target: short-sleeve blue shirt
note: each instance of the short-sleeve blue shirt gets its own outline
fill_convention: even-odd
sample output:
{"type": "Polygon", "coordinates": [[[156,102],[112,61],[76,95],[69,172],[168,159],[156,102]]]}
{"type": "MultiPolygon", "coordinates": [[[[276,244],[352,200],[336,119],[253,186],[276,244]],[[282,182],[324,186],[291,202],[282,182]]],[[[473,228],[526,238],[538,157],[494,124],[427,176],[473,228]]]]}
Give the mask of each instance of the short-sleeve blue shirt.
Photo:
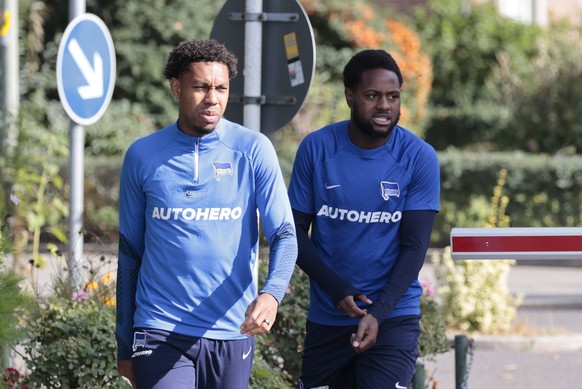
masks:
{"type": "MultiPolygon", "coordinates": [[[[386,144],[371,150],[361,149],[352,143],[348,134],[348,121],[341,121],[327,126],[308,135],[302,142],[297,153],[289,189],[291,208],[315,216],[310,236],[323,261],[373,301],[386,284],[389,274],[399,256],[400,246],[399,227],[403,211],[422,210],[439,211],[440,180],[437,154],[431,146],[403,127],[396,126],[386,144]]],[[[316,282],[311,281],[309,320],[325,325],[350,325],[359,322],[337,311],[330,297],[316,282]]],[[[416,279],[388,317],[420,314],[419,304],[422,287],[416,279]]]]}

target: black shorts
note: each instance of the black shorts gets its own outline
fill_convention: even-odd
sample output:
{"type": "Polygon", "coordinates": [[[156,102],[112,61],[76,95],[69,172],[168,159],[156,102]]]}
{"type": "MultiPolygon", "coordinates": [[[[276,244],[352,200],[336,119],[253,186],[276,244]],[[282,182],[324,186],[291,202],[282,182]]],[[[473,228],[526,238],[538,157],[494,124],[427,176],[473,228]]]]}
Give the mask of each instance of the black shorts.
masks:
{"type": "Polygon", "coordinates": [[[254,350],[254,337],[238,340],[217,340],[185,336],[164,331],[149,329],[139,329],[134,331],[133,352],[132,361],[138,389],[221,389],[225,388],[242,389],[247,389],[252,367],[254,350]]]}
{"type": "Polygon", "coordinates": [[[419,316],[403,316],[387,320],[379,327],[376,343],[372,347],[361,354],[357,354],[351,345],[350,340],[351,335],[357,332],[357,326],[324,326],[308,321],[306,326],[307,332],[302,360],[302,371],[300,379],[300,389],[307,389],[322,388],[329,389],[379,389],[408,388],[411,381],[418,356],[418,339],[420,335],[419,316]]]}

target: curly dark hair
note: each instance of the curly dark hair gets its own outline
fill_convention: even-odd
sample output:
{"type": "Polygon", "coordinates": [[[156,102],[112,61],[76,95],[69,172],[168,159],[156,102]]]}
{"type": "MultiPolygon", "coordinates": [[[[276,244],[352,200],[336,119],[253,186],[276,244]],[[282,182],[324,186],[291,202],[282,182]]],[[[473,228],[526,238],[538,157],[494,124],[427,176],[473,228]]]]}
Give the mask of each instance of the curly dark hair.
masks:
{"type": "Polygon", "coordinates": [[[229,73],[229,79],[233,79],[237,74],[237,57],[229,51],[224,45],[213,39],[207,40],[193,40],[180,43],[169,55],[164,71],[164,75],[166,79],[177,78],[183,73],[189,70],[191,64],[197,62],[218,62],[227,66],[229,73]]]}
{"type": "Polygon", "coordinates": [[[367,50],[363,50],[352,57],[345,66],[343,73],[344,86],[349,89],[353,89],[360,83],[362,74],[365,71],[380,68],[395,72],[398,78],[401,87],[403,83],[403,78],[399,67],[393,57],[385,51],[380,49],[375,50],[371,49],[367,50]]]}

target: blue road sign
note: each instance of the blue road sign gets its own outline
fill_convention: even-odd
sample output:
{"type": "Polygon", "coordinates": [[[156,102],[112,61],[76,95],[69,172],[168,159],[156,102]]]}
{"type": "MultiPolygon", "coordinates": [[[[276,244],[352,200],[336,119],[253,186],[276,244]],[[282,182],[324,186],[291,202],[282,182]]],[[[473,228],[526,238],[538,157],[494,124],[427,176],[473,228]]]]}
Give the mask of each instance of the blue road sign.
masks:
{"type": "Polygon", "coordinates": [[[106,110],[111,99],[115,82],[116,62],[112,38],[106,26],[102,20],[93,14],[85,13],[73,19],[68,25],[60,42],[57,59],[57,80],[59,97],[68,116],[76,123],[82,125],[90,125],[99,120],[106,110]]]}

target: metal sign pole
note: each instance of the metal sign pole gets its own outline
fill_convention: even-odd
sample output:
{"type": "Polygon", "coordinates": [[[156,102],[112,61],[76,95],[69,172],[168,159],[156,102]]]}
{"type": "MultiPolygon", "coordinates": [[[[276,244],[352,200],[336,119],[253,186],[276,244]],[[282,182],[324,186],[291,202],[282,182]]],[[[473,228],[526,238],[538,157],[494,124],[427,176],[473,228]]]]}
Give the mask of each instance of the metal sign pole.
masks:
{"type": "Polygon", "coordinates": [[[0,153],[3,155],[11,154],[12,150],[16,143],[17,133],[16,121],[19,109],[20,98],[19,85],[18,22],[18,2],[15,0],[0,0],[1,7],[0,8],[0,57],[1,65],[0,96],[2,116],[2,121],[0,124],[0,153]]]}
{"type": "MultiPolygon", "coordinates": [[[[259,97],[262,95],[262,87],[261,83],[262,75],[262,34],[263,22],[258,18],[248,18],[245,23],[244,75],[244,96],[259,97]]],[[[249,128],[261,132],[261,106],[259,101],[245,101],[243,109],[243,125],[249,128]]],[[[245,10],[248,15],[257,15],[263,12],[263,0],[246,0],[245,10]]]]}
{"type": "MultiPolygon", "coordinates": [[[[71,285],[75,288],[80,288],[82,280],[80,263],[83,255],[83,246],[84,242],[83,225],[84,201],[84,148],[85,138],[84,127],[71,120],[69,136],[70,140],[69,172],[70,192],[69,238],[68,266],[71,285]]],[[[70,0],[69,5],[69,22],[86,12],[86,7],[85,0],[70,0]]]]}
{"type": "MultiPolygon", "coordinates": [[[[261,96],[262,62],[262,21],[252,19],[245,22],[244,66],[244,96],[261,96]]],[[[243,125],[246,127],[256,131],[261,131],[261,107],[259,102],[250,102],[246,101],[243,106],[243,125]]],[[[246,0],[245,9],[247,15],[262,13],[263,8],[263,4],[262,0],[246,0]]],[[[257,261],[253,272],[253,276],[255,285],[258,290],[258,275],[259,261],[257,261]]]]}

